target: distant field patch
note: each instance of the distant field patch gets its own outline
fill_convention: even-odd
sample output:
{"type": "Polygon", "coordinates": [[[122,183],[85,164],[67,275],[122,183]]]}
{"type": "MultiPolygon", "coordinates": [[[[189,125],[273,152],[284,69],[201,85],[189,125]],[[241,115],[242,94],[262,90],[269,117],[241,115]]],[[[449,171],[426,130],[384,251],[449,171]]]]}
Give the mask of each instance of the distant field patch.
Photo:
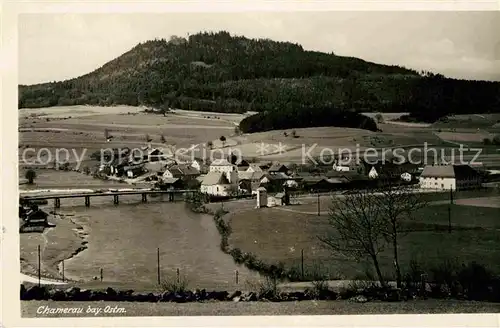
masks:
{"type": "MultiPolygon", "coordinates": [[[[498,208],[500,209],[500,197],[488,197],[486,198],[481,198],[461,199],[456,201],[456,204],[463,205],[472,206],[483,207],[498,208]]],[[[497,216],[499,223],[500,221],[500,211],[499,209],[497,212],[498,218],[497,216]]]]}
{"type": "Polygon", "coordinates": [[[482,131],[480,132],[473,133],[453,132],[438,132],[437,134],[441,139],[450,141],[461,142],[481,142],[486,138],[493,138],[494,134],[482,131]]]}

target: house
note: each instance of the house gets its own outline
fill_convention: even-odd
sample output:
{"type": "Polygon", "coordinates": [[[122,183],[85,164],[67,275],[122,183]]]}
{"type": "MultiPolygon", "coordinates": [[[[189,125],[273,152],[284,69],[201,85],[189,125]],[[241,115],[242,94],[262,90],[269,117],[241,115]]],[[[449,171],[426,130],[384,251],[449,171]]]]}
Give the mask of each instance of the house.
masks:
{"type": "Polygon", "coordinates": [[[135,148],[130,152],[129,156],[129,160],[132,161],[137,164],[143,161],[155,162],[158,161],[164,160],[164,156],[165,157],[163,153],[160,149],[156,148],[151,148],[151,146],[145,146],[147,147],[135,148]]]}
{"type": "Polygon", "coordinates": [[[225,173],[233,172],[237,172],[237,167],[235,164],[231,164],[230,162],[225,159],[216,159],[210,164],[209,168],[209,172],[227,172],[225,173]]]}
{"type": "Polygon", "coordinates": [[[267,202],[268,206],[280,206],[289,205],[289,196],[287,192],[280,192],[273,196],[269,196],[267,202]]]}
{"type": "Polygon", "coordinates": [[[419,179],[420,187],[424,189],[445,190],[460,190],[477,188],[481,186],[481,177],[478,172],[468,165],[426,165],[419,179]]]}
{"type": "Polygon", "coordinates": [[[334,162],[332,168],[335,171],[342,172],[346,172],[351,170],[351,167],[347,164],[348,162],[346,158],[341,158],[343,159],[338,159],[334,160],[334,162]]]}
{"type": "Polygon", "coordinates": [[[248,180],[252,182],[260,181],[264,176],[265,175],[264,172],[260,171],[256,172],[249,172],[245,171],[243,172],[238,172],[238,176],[239,180],[248,180]]]}
{"type": "Polygon", "coordinates": [[[166,169],[167,162],[163,161],[156,161],[154,162],[148,162],[144,164],[144,167],[146,171],[151,173],[155,173],[159,176],[163,176],[164,173],[166,169]]]}
{"type": "Polygon", "coordinates": [[[408,173],[410,172],[405,172],[403,173],[402,173],[400,177],[401,179],[402,180],[406,182],[411,182],[413,178],[412,174],[408,173]]]}
{"type": "Polygon", "coordinates": [[[209,169],[209,167],[204,160],[196,159],[192,161],[190,165],[194,168],[198,170],[201,173],[199,174],[204,174],[208,173],[209,169]]]}
{"type": "Polygon", "coordinates": [[[277,163],[273,163],[273,164],[268,170],[268,172],[272,174],[279,173],[288,173],[289,170],[287,166],[283,164],[277,163]]]}
{"type": "Polygon", "coordinates": [[[136,164],[132,165],[129,165],[124,167],[124,171],[127,177],[130,178],[134,178],[139,176],[145,172],[144,164],[136,164]]]}
{"type": "Polygon", "coordinates": [[[251,183],[253,182],[248,179],[245,179],[241,180],[241,178],[238,182],[238,190],[239,190],[245,193],[251,193],[253,189],[252,188],[253,184],[251,183]]]}
{"type": "Polygon", "coordinates": [[[163,179],[168,178],[178,178],[183,180],[186,181],[193,179],[200,175],[200,173],[197,169],[190,165],[186,164],[175,164],[165,169],[165,171],[163,174],[163,179]]]}
{"type": "Polygon", "coordinates": [[[250,167],[250,163],[246,160],[244,159],[242,159],[236,163],[238,171],[245,171],[250,167]]]}
{"type": "Polygon", "coordinates": [[[145,154],[146,154],[146,158],[149,162],[153,162],[160,161],[163,159],[163,154],[159,149],[155,148],[148,148],[145,154]]]}
{"type": "Polygon", "coordinates": [[[200,172],[200,174],[204,174],[208,173],[209,169],[209,167],[205,162],[205,161],[198,159],[196,159],[191,162],[190,166],[194,168],[200,172]]]}
{"type": "Polygon", "coordinates": [[[183,181],[181,179],[177,178],[164,178],[160,181],[162,182],[159,184],[160,189],[180,189],[184,187],[183,181]]]}
{"type": "Polygon", "coordinates": [[[371,179],[375,179],[379,177],[379,175],[375,167],[376,166],[372,166],[368,173],[368,177],[371,179]]]}
{"type": "Polygon", "coordinates": [[[204,177],[200,187],[200,191],[205,194],[216,196],[228,196],[237,188],[235,184],[230,182],[227,176],[224,172],[211,171],[204,177]]]}
{"type": "Polygon", "coordinates": [[[272,192],[273,191],[282,190],[283,187],[286,182],[286,181],[290,180],[290,177],[285,174],[281,172],[279,172],[272,174],[268,173],[264,174],[260,180],[259,186],[264,186],[267,190],[272,192]]]}
{"type": "Polygon", "coordinates": [[[251,163],[247,169],[246,172],[263,172],[263,170],[260,165],[255,163],[251,163]]]}

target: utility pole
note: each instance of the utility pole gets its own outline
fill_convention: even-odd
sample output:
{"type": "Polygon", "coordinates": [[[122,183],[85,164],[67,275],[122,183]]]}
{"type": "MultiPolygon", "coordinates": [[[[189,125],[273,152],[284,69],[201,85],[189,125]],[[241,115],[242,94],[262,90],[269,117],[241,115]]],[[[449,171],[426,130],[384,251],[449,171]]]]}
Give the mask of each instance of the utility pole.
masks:
{"type": "Polygon", "coordinates": [[[161,284],[160,273],[160,255],[159,248],[157,248],[157,281],[159,286],[161,284]]]}
{"type": "Polygon", "coordinates": [[[453,191],[451,187],[450,188],[450,202],[448,206],[448,232],[451,233],[451,206],[453,203],[453,191]]]}
{"type": "Polygon", "coordinates": [[[317,199],[317,215],[320,216],[320,194],[318,194],[317,199]]]}
{"type": "Polygon", "coordinates": [[[305,250],[301,249],[301,270],[302,280],[304,280],[304,251],[305,250]]]}
{"type": "Polygon", "coordinates": [[[65,273],[64,262],[64,258],[61,263],[62,263],[62,279],[64,283],[65,280],[65,273]]]}
{"type": "Polygon", "coordinates": [[[451,233],[451,206],[449,203],[448,208],[448,232],[451,233]]]}
{"type": "Polygon", "coordinates": [[[38,287],[42,286],[41,285],[41,254],[40,245],[38,245],[38,287]]]}

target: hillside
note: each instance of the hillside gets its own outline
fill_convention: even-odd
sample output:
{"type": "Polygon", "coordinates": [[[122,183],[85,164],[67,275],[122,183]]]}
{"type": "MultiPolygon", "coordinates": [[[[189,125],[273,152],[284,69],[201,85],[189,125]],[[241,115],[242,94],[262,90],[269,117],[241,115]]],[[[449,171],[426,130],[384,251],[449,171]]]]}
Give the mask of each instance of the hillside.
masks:
{"type": "Polygon", "coordinates": [[[336,121],[347,115],[350,127],[368,126],[373,130],[373,122],[366,125],[366,118],[355,113],[370,111],[399,112],[411,112],[414,120],[433,121],[449,113],[499,112],[500,102],[500,83],[455,80],[429,73],[422,75],[415,71],[401,67],[375,64],[360,59],[304,50],[300,45],[263,39],[250,39],[225,32],[192,34],[188,39],[173,37],[169,40],[154,40],[139,44],[128,52],[86,75],[66,81],[19,87],[19,107],[31,108],[53,106],[84,105],[145,105],[160,108],[175,108],[206,111],[239,112],[254,111],[260,112],[257,126],[255,117],[242,122],[241,129],[245,132],[284,128],[313,126],[335,123],[333,119],[323,121],[319,115],[332,114],[336,121]],[[305,120],[292,120],[297,113],[305,111],[313,113],[305,116],[305,120]],[[290,117],[290,122],[281,123],[284,117],[290,117]],[[281,121],[280,126],[274,126],[277,121],[281,121]]]}

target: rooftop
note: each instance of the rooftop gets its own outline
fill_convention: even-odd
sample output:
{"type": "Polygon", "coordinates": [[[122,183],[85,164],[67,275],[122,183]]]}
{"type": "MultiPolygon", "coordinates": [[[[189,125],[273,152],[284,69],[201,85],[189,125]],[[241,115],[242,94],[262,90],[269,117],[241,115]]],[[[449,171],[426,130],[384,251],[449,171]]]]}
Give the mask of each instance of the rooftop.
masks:
{"type": "Polygon", "coordinates": [[[480,174],[476,170],[472,168],[468,165],[426,165],[420,177],[428,177],[451,178],[457,178],[459,179],[478,176],[480,174]]]}
{"type": "Polygon", "coordinates": [[[204,178],[201,184],[204,185],[210,185],[225,184],[229,184],[229,182],[227,178],[224,173],[220,172],[209,172],[204,178]]]}

